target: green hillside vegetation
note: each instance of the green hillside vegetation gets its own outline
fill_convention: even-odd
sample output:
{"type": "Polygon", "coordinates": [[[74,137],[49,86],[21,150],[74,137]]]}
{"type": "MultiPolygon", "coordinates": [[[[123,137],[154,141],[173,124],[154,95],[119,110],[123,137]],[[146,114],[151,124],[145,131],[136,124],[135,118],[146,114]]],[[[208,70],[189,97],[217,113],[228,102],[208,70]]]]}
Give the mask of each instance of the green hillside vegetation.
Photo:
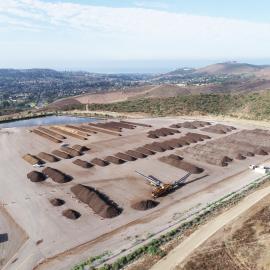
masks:
{"type": "Polygon", "coordinates": [[[262,93],[238,94],[210,94],[188,95],[181,95],[169,98],[143,99],[133,100],[109,104],[93,104],[89,106],[90,110],[110,111],[119,112],[141,112],[150,114],[154,116],[183,115],[191,115],[198,114],[205,115],[209,114],[214,115],[220,115],[245,118],[247,119],[264,120],[270,120],[270,90],[262,93]]]}

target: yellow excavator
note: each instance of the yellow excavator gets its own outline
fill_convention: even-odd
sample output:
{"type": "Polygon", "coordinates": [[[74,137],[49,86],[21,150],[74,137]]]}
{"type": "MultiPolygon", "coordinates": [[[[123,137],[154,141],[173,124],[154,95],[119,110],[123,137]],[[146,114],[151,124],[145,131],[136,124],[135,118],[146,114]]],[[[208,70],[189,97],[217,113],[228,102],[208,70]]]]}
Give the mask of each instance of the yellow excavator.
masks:
{"type": "Polygon", "coordinates": [[[152,192],[152,197],[155,198],[161,197],[163,195],[167,194],[171,191],[176,189],[180,187],[191,174],[192,173],[187,173],[185,176],[180,179],[176,181],[172,184],[167,184],[162,182],[162,181],[151,175],[147,176],[137,171],[134,171],[138,174],[146,179],[147,179],[148,182],[155,187],[153,191],[152,192]]]}

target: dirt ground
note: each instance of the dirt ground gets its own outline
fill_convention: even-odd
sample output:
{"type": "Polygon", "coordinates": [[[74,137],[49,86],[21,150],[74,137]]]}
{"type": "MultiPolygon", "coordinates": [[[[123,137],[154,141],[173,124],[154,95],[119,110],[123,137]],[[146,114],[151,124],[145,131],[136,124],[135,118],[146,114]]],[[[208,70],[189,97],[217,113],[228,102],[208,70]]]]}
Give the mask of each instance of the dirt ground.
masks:
{"type": "Polygon", "coordinates": [[[10,216],[4,208],[3,206],[0,206],[0,261],[0,269],[7,263],[26,241],[27,237],[26,233],[22,230],[10,216]]]}
{"type": "MultiPolygon", "coordinates": [[[[179,87],[181,86],[166,84],[168,85],[150,85],[142,86],[131,88],[125,91],[119,91],[104,93],[91,94],[87,94],[79,96],[73,98],[75,105],[76,101],[82,104],[89,104],[96,103],[94,104],[105,103],[111,103],[129,100],[129,99],[133,99],[149,97],[153,98],[158,97],[170,97],[174,96],[178,94],[187,94],[195,91],[193,91],[186,87],[179,87]]],[[[61,101],[55,103],[60,106],[66,104],[68,99],[64,99],[61,101]]]]}
{"type": "Polygon", "coordinates": [[[269,203],[270,196],[268,195],[261,200],[247,211],[242,214],[235,220],[222,228],[210,238],[201,246],[188,258],[180,265],[175,269],[180,270],[203,269],[209,270],[216,269],[232,270],[231,269],[243,270],[246,269],[254,269],[261,270],[270,268],[270,258],[268,250],[270,246],[269,229],[270,206],[269,203]]]}
{"type": "MultiPolygon", "coordinates": [[[[124,249],[128,250],[147,240],[149,236],[161,233],[165,231],[184,217],[229,193],[242,187],[258,178],[258,174],[247,169],[249,164],[263,164],[268,161],[269,155],[249,157],[245,160],[235,160],[227,167],[221,167],[183,157],[184,160],[204,169],[204,173],[189,176],[186,185],[172,193],[157,199],[159,205],[151,210],[139,211],[130,207],[135,201],[151,199],[151,192],[153,188],[142,177],[135,173],[135,169],[146,175],[152,175],[167,183],[172,183],[185,175],[185,171],[160,161],[161,157],[177,153],[178,149],[170,150],[120,165],[111,164],[106,167],[95,166],[86,170],[72,163],[76,158],[64,160],[46,165],[57,169],[73,177],[72,181],[63,184],[55,183],[50,179],[37,183],[30,182],[25,175],[35,169],[21,158],[28,153],[34,155],[43,152],[51,153],[54,149],[59,149],[59,145],[30,132],[28,128],[0,129],[0,147],[1,151],[0,162],[0,180],[1,184],[0,195],[5,209],[27,235],[28,239],[18,252],[14,251],[13,258],[5,264],[4,269],[68,269],[89,257],[101,254],[107,251],[113,256],[119,254],[124,249]],[[81,184],[93,187],[105,194],[123,210],[119,216],[111,219],[105,219],[94,213],[88,205],[76,199],[69,189],[77,184],[81,184]],[[70,220],[61,215],[65,209],[74,209],[82,215],[76,220],[70,220]],[[48,201],[53,198],[62,198],[67,203],[58,207],[53,207],[48,201]]],[[[85,142],[68,136],[65,142],[71,145],[80,144],[89,147],[90,151],[79,158],[88,162],[95,158],[101,158],[121,152],[134,149],[153,142],[161,142],[183,136],[188,132],[195,132],[211,136],[213,141],[229,135],[227,134],[210,134],[199,129],[195,130],[180,128],[181,133],[156,139],[147,138],[147,132],[151,130],[169,126],[186,120],[186,118],[154,118],[130,120],[136,122],[151,124],[153,128],[138,126],[132,130],[124,129],[121,137],[102,133],[92,134],[85,142]]],[[[238,129],[230,134],[245,129],[262,128],[251,123],[223,121],[210,119],[213,124],[220,123],[233,125],[238,129]]],[[[203,141],[193,145],[207,143],[203,141]]]]}

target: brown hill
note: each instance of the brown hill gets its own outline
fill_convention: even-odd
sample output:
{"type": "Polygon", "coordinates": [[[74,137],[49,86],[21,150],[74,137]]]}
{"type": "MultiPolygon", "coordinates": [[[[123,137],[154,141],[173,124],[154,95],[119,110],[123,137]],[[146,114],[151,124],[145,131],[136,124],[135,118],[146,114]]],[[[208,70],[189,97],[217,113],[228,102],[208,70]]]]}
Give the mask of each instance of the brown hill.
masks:
{"type": "Polygon", "coordinates": [[[107,104],[131,100],[147,98],[168,98],[180,95],[198,94],[221,93],[257,92],[270,89],[270,66],[264,65],[255,65],[243,63],[231,62],[224,63],[219,63],[196,69],[179,69],[166,74],[159,75],[150,81],[142,83],[146,85],[127,88],[122,90],[82,95],[71,98],[62,99],[49,105],[49,108],[60,109],[70,106],[75,106],[87,104],[107,104]],[[173,83],[178,81],[179,78],[185,78],[197,80],[199,81],[193,84],[192,81],[186,84],[181,84],[173,83]],[[202,83],[208,75],[211,80],[213,76],[221,77],[220,80],[212,80],[208,83],[202,83]],[[223,75],[225,75],[225,80],[223,75]]]}
{"type": "Polygon", "coordinates": [[[196,73],[205,73],[213,75],[226,74],[253,74],[259,73],[263,71],[264,70],[270,70],[270,66],[260,65],[255,65],[244,63],[230,62],[227,62],[223,63],[219,63],[207,66],[196,70],[196,73]]]}

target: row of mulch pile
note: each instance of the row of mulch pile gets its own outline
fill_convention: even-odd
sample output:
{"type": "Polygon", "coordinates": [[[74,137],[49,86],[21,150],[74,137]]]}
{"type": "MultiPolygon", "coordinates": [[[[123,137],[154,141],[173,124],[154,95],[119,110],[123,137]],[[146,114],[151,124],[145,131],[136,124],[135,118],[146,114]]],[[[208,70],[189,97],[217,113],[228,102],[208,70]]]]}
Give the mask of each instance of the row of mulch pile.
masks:
{"type": "Polygon", "coordinates": [[[104,159],[96,158],[90,161],[90,164],[99,166],[103,167],[107,166],[112,163],[113,164],[119,165],[123,164],[127,162],[131,162],[141,158],[145,158],[148,156],[153,155],[157,152],[163,152],[187,145],[208,139],[212,138],[204,134],[191,133],[187,133],[186,135],[179,138],[161,142],[154,142],[151,144],[147,144],[141,147],[139,147],[133,150],[129,150],[123,153],[121,152],[117,153],[114,155],[105,157],[104,159]]]}
{"type": "Polygon", "coordinates": [[[51,154],[44,152],[40,152],[38,155],[34,156],[36,155],[27,154],[22,157],[25,161],[32,165],[39,164],[41,165],[46,163],[47,162],[53,163],[56,162],[60,161],[60,158],[67,159],[73,158],[73,157],[82,155],[84,152],[90,150],[87,147],[79,145],[74,145],[72,148],[68,147],[61,147],[61,150],[56,150],[52,151],[52,154],[51,154]]]}
{"type": "Polygon", "coordinates": [[[140,149],[136,149],[134,150],[129,150],[123,153],[124,152],[120,152],[115,154],[111,156],[108,156],[103,159],[97,158],[92,159],[90,162],[90,164],[95,165],[102,167],[108,166],[109,164],[113,164],[120,165],[125,163],[128,162],[137,161],[135,160],[145,158],[149,155],[154,153],[145,149],[144,150],[146,151],[140,151],[140,149]]]}
{"type": "Polygon", "coordinates": [[[160,137],[165,137],[170,135],[174,135],[175,134],[180,133],[178,130],[170,128],[159,128],[161,129],[152,130],[148,132],[148,137],[154,139],[156,139],[160,137]]]}
{"type": "MultiPolygon", "coordinates": [[[[71,159],[71,158],[83,155],[84,153],[85,152],[90,150],[88,147],[79,145],[75,145],[70,148],[71,147],[61,147],[61,150],[55,150],[51,152],[56,156],[65,159],[71,159]]],[[[75,159],[77,160],[73,161],[73,164],[77,165],[83,168],[90,168],[94,165],[86,161],[84,161],[80,159],[75,159]]]]}
{"type": "Polygon", "coordinates": [[[33,171],[27,174],[27,178],[32,182],[40,182],[45,181],[48,177],[52,179],[54,182],[59,183],[64,183],[68,182],[72,180],[72,177],[68,175],[67,175],[59,170],[50,167],[46,167],[46,168],[41,171],[43,172],[33,171]]]}
{"type": "Polygon", "coordinates": [[[60,158],[65,159],[71,159],[72,157],[72,156],[62,151],[58,150],[54,150],[53,149],[52,154],[60,158]]]}
{"type": "Polygon", "coordinates": [[[122,209],[106,195],[103,193],[92,187],[79,184],[77,185],[76,185],[71,188],[71,192],[77,197],[77,199],[88,205],[95,213],[104,218],[112,218],[117,216],[121,214],[122,210],[122,209]]]}
{"type": "Polygon", "coordinates": [[[95,126],[112,131],[117,132],[122,132],[123,129],[129,129],[131,130],[136,128],[136,125],[128,123],[122,122],[109,121],[111,122],[100,123],[96,123],[95,126]]]}
{"type": "Polygon", "coordinates": [[[51,141],[55,143],[60,143],[63,141],[61,140],[56,138],[48,134],[43,132],[43,131],[36,129],[34,129],[30,131],[37,135],[41,137],[51,141]]]}
{"type": "Polygon", "coordinates": [[[53,180],[54,182],[59,183],[64,183],[68,182],[72,180],[72,177],[64,173],[59,170],[50,167],[46,167],[46,168],[42,170],[42,173],[53,180]]]}
{"type": "Polygon", "coordinates": [[[82,154],[83,153],[72,148],[65,146],[66,147],[61,147],[61,151],[62,151],[68,154],[72,157],[81,156],[82,154]]]}
{"type": "Polygon", "coordinates": [[[186,121],[186,122],[174,124],[169,127],[174,128],[181,128],[194,129],[201,128],[206,126],[210,126],[211,124],[210,122],[202,121],[186,121]]]}
{"type": "Polygon", "coordinates": [[[27,154],[22,157],[26,162],[27,162],[32,165],[39,164],[41,164],[39,165],[46,163],[38,157],[30,154],[27,154]]]}
{"type": "Polygon", "coordinates": [[[50,163],[58,162],[60,159],[59,158],[55,156],[44,152],[41,152],[36,156],[42,160],[45,160],[47,162],[52,162],[50,163]]]}
{"type": "Polygon", "coordinates": [[[42,127],[38,127],[38,131],[39,130],[42,132],[47,133],[47,134],[52,136],[57,139],[62,140],[66,139],[66,137],[49,129],[47,128],[42,127]]]}
{"type": "Polygon", "coordinates": [[[164,152],[168,150],[173,150],[173,149],[188,145],[209,139],[212,138],[206,135],[194,133],[187,133],[186,135],[179,138],[177,138],[161,142],[152,142],[154,143],[144,145],[140,150],[142,150],[146,149],[152,154],[156,152],[164,152]]]}
{"type": "Polygon", "coordinates": [[[179,156],[175,155],[168,155],[170,156],[162,157],[159,160],[167,164],[183,170],[193,174],[199,174],[203,172],[205,170],[201,168],[196,166],[193,164],[183,161],[183,158],[179,156]]]}
{"type": "Polygon", "coordinates": [[[236,129],[235,127],[226,125],[218,124],[213,126],[212,126],[204,128],[203,130],[202,128],[202,131],[209,132],[209,133],[224,134],[228,133],[236,129]]]}
{"type": "Polygon", "coordinates": [[[53,154],[58,157],[65,159],[69,159],[74,157],[83,155],[84,153],[85,152],[91,150],[88,147],[79,145],[78,144],[71,147],[64,146],[59,149],[61,150],[56,150],[52,151],[52,155],[53,154]]]}
{"type": "Polygon", "coordinates": [[[243,130],[207,143],[203,145],[197,145],[194,147],[187,148],[183,150],[183,154],[187,154],[191,156],[191,158],[196,160],[205,162],[210,164],[224,167],[229,165],[233,160],[243,160],[247,158],[252,157],[256,155],[268,155],[270,152],[270,133],[262,130],[243,130]]]}
{"type": "Polygon", "coordinates": [[[86,161],[79,159],[77,159],[72,162],[72,163],[83,168],[87,168],[86,169],[93,167],[94,165],[86,161]]]}

